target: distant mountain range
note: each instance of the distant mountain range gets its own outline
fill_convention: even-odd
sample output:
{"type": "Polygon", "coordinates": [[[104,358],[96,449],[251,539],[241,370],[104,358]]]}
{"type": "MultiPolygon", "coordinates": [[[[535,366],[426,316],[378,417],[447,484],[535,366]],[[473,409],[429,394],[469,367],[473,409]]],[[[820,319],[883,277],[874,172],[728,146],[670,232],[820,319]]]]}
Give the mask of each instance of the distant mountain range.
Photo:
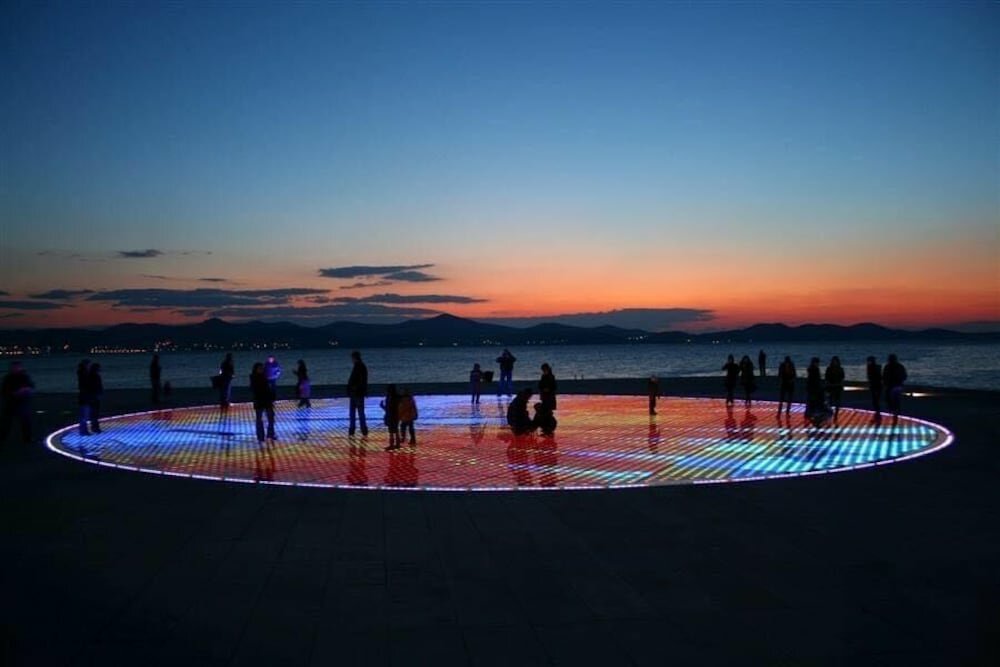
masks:
{"type": "Polygon", "coordinates": [[[597,344],[701,343],[725,343],[920,340],[978,342],[999,342],[1000,333],[964,333],[940,329],[916,331],[892,329],[869,323],[844,326],[828,324],[791,326],[780,324],[757,324],[744,329],[698,334],[671,331],[657,333],[611,326],[581,327],[551,323],[522,328],[483,323],[446,314],[394,324],[340,322],[318,327],[307,327],[295,324],[262,322],[230,323],[215,318],[191,325],[123,324],[100,330],[74,329],[0,330],[0,349],[34,348],[46,351],[114,351],[164,349],[193,350],[202,349],[317,348],[342,347],[351,348],[433,346],[501,346],[597,344]]]}

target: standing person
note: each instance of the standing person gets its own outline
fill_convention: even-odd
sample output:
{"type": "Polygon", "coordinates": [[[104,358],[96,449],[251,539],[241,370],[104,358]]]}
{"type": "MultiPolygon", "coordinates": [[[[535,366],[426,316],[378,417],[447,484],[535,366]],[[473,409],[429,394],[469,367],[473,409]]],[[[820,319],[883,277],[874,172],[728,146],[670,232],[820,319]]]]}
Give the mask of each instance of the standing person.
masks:
{"type": "Polygon", "coordinates": [[[399,414],[399,404],[400,398],[395,384],[389,384],[386,388],[386,394],[384,399],[379,403],[384,412],[384,424],[386,425],[389,435],[389,445],[384,449],[387,451],[395,450],[400,448],[400,444],[399,425],[400,421],[399,414]]]}
{"type": "Polygon", "coordinates": [[[744,389],[745,399],[745,407],[750,408],[752,404],[752,394],[756,389],[756,385],[754,375],[754,366],[748,355],[744,355],[741,360],[739,367],[740,373],[740,381],[744,389]]]}
{"type": "Polygon", "coordinates": [[[471,403],[477,406],[480,402],[482,375],[480,364],[475,363],[469,377],[471,398],[471,403]]]}
{"type": "Polygon", "coordinates": [[[159,358],[159,354],[154,354],[150,363],[149,372],[151,387],[151,400],[154,405],[160,403],[161,380],[161,368],[159,358]]]}
{"type": "Polygon", "coordinates": [[[273,392],[277,395],[277,381],[282,373],[282,370],[274,355],[269,355],[264,368],[266,378],[273,392]]]}
{"type": "Polygon", "coordinates": [[[255,361],[249,379],[249,383],[255,415],[256,434],[259,443],[263,443],[265,439],[265,429],[262,416],[267,415],[267,422],[266,437],[272,441],[276,440],[274,403],[275,399],[274,391],[267,379],[264,364],[255,361]]]}
{"type": "Polygon", "coordinates": [[[544,362],[541,366],[542,374],[538,383],[539,396],[540,400],[547,410],[554,412],[557,407],[557,401],[556,397],[557,389],[557,382],[550,365],[544,362]]]}
{"type": "Polygon", "coordinates": [[[812,421],[815,425],[819,425],[825,418],[827,411],[824,398],[825,394],[822,375],[820,369],[820,359],[817,357],[812,357],[807,372],[807,379],[806,390],[807,394],[806,407],[806,418],[812,421]]]}
{"type": "Polygon", "coordinates": [[[305,362],[300,359],[297,363],[297,367],[295,371],[296,379],[296,394],[298,398],[298,407],[311,407],[311,385],[305,362]]]}
{"type": "Polygon", "coordinates": [[[87,391],[87,380],[90,364],[90,359],[84,359],[78,365],[76,371],[78,386],[79,431],[79,434],[85,436],[90,435],[88,424],[90,412],[90,400],[87,391]]]}
{"type": "Polygon", "coordinates": [[[760,348],[758,355],[758,366],[761,379],[766,376],[766,364],[767,356],[764,350],[760,348]]]}
{"type": "Polygon", "coordinates": [[[656,415],[656,409],[657,399],[660,394],[660,387],[658,379],[655,375],[651,375],[647,383],[648,403],[649,415],[656,415]]]}
{"type": "Polygon", "coordinates": [[[99,363],[95,362],[89,366],[85,383],[86,385],[86,393],[89,405],[89,415],[91,432],[97,434],[101,433],[100,423],[101,403],[104,388],[101,373],[101,367],[99,363]]]}
{"type": "Polygon", "coordinates": [[[733,355],[729,354],[726,362],[721,369],[726,373],[724,384],[726,391],[726,405],[731,406],[734,401],[734,390],[740,374],[740,366],[736,364],[733,355]]]}
{"type": "Polygon", "coordinates": [[[905,367],[899,362],[896,354],[890,354],[883,370],[883,384],[885,389],[886,401],[888,407],[893,416],[893,423],[897,423],[901,405],[901,400],[903,392],[903,385],[908,376],[905,367]]]}
{"type": "Polygon", "coordinates": [[[784,403],[786,416],[790,415],[790,407],[792,402],[796,377],[796,369],[790,357],[786,356],[778,368],[779,390],[778,413],[780,418],[782,404],[784,403]]]}
{"type": "Polygon", "coordinates": [[[408,390],[404,388],[400,397],[398,410],[399,414],[400,428],[400,443],[406,440],[407,431],[409,431],[409,445],[415,447],[416,443],[414,423],[418,417],[418,410],[415,400],[408,390]]]}
{"type": "Polygon", "coordinates": [[[882,372],[882,366],[878,364],[874,356],[869,356],[867,359],[866,371],[867,379],[871,396],[872,408],[875,413],[875,419],[880,421],[881,417],[882,372]]]}
{"type": "Polygon", "coordinates": [[[220,408],[225,411],[229,409],[231,398],[231,387],[233,379],[235,375],[235,368],[232,353],[227,353],[219,368],[219,385],[218,383],[220,408]]]}
{"type": "Polygon", "coordinates": [[[845,373],[838,356],[833,356],[825,372],[825,380],[828,393],[830,397],[830,404],[834,411],[834,419],[836,420],[839,415],[839,410],[841,405],[843,388],[844,388],[845,373]]]}
{"type": "Polygon", "coordinates": [[[500,374],[498,388],[498,396],[503,393],[510,397],[513,393],[513,383],[512,379],[513,367],[516,359],[506,347],[500,356],[496,360],[500,367],[500,374]]]}
{"type": "Polygon", "coordinates": [[[351,353],[353,366],[347,385],[347,392],[349,399],[349,435],[355,435],[356,420],[360,422],[360,428],[362,436],[367,436],[368,430],[365,413],[365,399],[367,395],[368,381],[368,373],[366,365],[362,362],[360,352],[356,350],[351,353]]]}
{"type": "Polygon", "coordinates": [[[9,367],[9,371],[4,377],[0,386],[0,442],[5,442],[14,422],[16,420],[20,428],[22,442],[29,445],[32,441],[31,414],[31,399],[35,386],[20,361],[12,361],[9,367]]]}

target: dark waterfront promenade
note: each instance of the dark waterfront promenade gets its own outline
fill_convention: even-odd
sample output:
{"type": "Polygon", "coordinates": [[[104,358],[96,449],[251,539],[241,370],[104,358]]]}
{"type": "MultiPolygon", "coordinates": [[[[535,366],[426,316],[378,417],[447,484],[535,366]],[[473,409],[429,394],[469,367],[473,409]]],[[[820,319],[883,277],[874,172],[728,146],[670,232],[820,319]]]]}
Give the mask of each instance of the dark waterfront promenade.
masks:
{"type": "MultiPolygon", "coordinates": [[[[905,399],[903,413],[940,423],[956,433],[956,443],[940,452],[910,461],[830,475],[746,483],[596,491],[456,493],[354,491],[231,484],[154,476],[85,465],[10,439],[0,450],[0,664],[413,665],[801,665],[996,665],[1000,621],[1000,393],[928,389],[929,396],[905,399]]],[[[36,396],[38,433],[47,433],[76,420],[74,395],[36,396]]],[[[661,414],[670,410],[670,395],[721,396],[722,378],[662,379],[661,414]]],[[[644,380],[560,381],[561,393],[621,393],[646,401],[644,380]]],[[[147,390],[108,392],[103,405],[108,415],[147,409],[147,390]]],[[[171,405],[211,404],[216,394],[209,389],[175,391],[171,405]]],[[[465,392],[464,384],[410,387],[415,393],[465,392]]],[[[845,406],[866,407],[866,392],[846,392],[845,406]]],[[[756,398],[774,401],[777,387],[767,377],[756,398]]],[[[330,396],[329,388],[315,387],[313,398],[330,396]]],[[[372,433],[379,444],[384,431],[379,420],[372,433]]],[[[763,418],[775,406],[756,405],[763,418]]]]}

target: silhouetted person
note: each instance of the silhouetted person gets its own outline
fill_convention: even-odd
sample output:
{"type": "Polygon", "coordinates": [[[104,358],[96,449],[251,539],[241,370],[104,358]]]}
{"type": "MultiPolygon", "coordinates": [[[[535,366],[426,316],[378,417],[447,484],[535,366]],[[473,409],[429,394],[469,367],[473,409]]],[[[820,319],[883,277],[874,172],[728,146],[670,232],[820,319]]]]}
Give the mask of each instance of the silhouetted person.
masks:
{"type": "Polygon", "coordinates": [[[379,403],[384,412],[384,423],[387,428],[389,436],[389,444],[385,449],[388,451],[400,448],[399,425],[399,401],[400,397],[395,384],[389,384],[386,388],[386,394],[384,399],[379,403]]]}
{"type": "Polygon", "coordinates": [[[557,382],[550,365],[544,362],[541,366],[542,374],[538,383],[539,398],[547,411],[554,412],[557,408],[557,401],[556,397],[557,389],[557,382]]]}
{"type": "Polygon", "coordinates": [[[79,429],[79,434],[85,436],[90,434],[88,423],[90,412],[90,401],[87,392],[87,376],[89,371],[90,363],[90,359],[84,359],[78,365],[76,370],[78,389],[79,429]]]}
{"type": "Polygon", "coordinates": [[[400,438],[401,443],[406,440],[407,432],[409,432],[409,445],[416,446],[415,428],[414,424],[418,416],[418,409],[414,398],[405,387],[400,397],[399,404],[400,438]]]}
{"type": "Polygon", "coordinates": [[[834,411],[834,419],[838,417],[841,404],[844,385],[845,375],[844,371],[838,356],[833,356],[825,372],[826,387],[830,398],[830,404],[834,411]]]}
{"type": "Polygon", "coordinates": [[[758,355],[758,365],[760,376],[762,378],[766,376],[766,364],[767,356],[764,350],[760,349],[758,355]]]}
{"type": "Polygon", "coordinates": [[[896,354],[889,354],[888,360],[883,369],[883,384],[886,396],[886,402],[889,410],[893,416],[893,423],[897,422],[901,407],[901,400],[903,393],[903,385],[908,376],[905,368],[898,360],[896,354]]]}
{"type": "Polygon", "coordinates": [[[265,429],[262,418],[267,415],[267,422],[266,437],[271,440],[276,440],[275,429],[275,413],[274,409],[275,395],[274,390],[267,379],[264,364],[257,362],[253,365],[249,379],[249,383],[255,414],[256,435],[259,443],[263,443],[265,439],[265,429]]]}
{"type": "Polygon", "coordinates": [[[295,371],[296,379],[296,394],[298,398],[298,407],[311,407],[311,384],[305,362],[300,359],[297,363],[297,367],[295,371]]]}
{"type": "Polygon", "coordinates": [[[881,399],[883,387],[882,382],[882,366],[878,364],[874,356],[867,357],[866,373],[871,399],[872,408],[875,413],[876,420],[880,419],[881,415],[881,399]]]}
{"type": "Polygon", "coordinates": [[[353,366],[347,385],[347,392],[349,399],[349,435],[355,435],[357,422],[359,422],[362,436],[367,436],[368,430],[365,413],[365,399],[367,395],[368,383],[368,373],[366,365],[362,362],[360,352],[355,350],[351,354],[353,366]]]}
{"type": "Polygon", "coordinates": [[[95,362],[90,365],[87,372],[85,384],[86,384],[86,393],[89,405],[89,415],[90,429],[92,433],[101,433],[100,423],[101,409],[101,404],[104,389],[101,373],[101,367],[99,363],[95,362]]]}
{"type": "Polygon", "coordinates": [[[276,396],[277,394],[277,382],[283,372],[279,363],[273,355],[269,355],[264,366],[264,370],[266,378],[276,396]]]}
{"type": "Polygon", "coordinates": [[[22,442],[28,444],[32,442],[31,411],[31,400],[35,386],[20,361],[12,361],[9,367],[9,371],[0,383],[0,442],[5,442],[12,427],[16,421],[20,429],[22,442]]]}
{"type": "Polygon", "coordinates": [[[151,400],[154,405],[160,403],[161,380],[161,368],[158,354],[154,354],[151,361],[149,369],[149,374],[151,386],[151,400]]]}
{"type": "Polygon", "coordinates": [[[820,361],[819,357],[813,357],[807,370],[806,395],[806,418],[818,425],[825,419],[828,412],[825,402],[825,389],[820,368],[820,361]]]}
{"type": "Polygon", "coordinates": [[[785,406],[786,415],[790,414],[790,409],[793,398],[796,379],[796,369],[790,357],[786,356],[778,368],[779,391],[778,412],[780,414],[783,402],[785,406]]]}
{"type": "Polygon", "coordinates": [[[660,395],[660,387],[658,379],[655,375],[650,377],[647,383],[648,405],[650,415],[656,415],[656,411],[657,399],[660,395]]]}
{"type": "Polygon", "coordinates": [[[481,369],[480,364],[476,363],[470,373],[469,379],[470,385],[471,403],[477,405],[480,403],[481,387],[483,376],[481,369]]]}
{"type": "Polygon", "coordinates": [[[513,394],[513,384],[512,377],[513,369],[516,358],[512,355],[508,349],[504,349],[502,353],[496,360],[500,367],[500,372],[498,388],[498,397],[502,392],[509,396],[513,394]]]}
{"type": "Polygon", "coordinates": [[[734,357],[731,353],[727,358],[727,362],[723,365],[722,369],[726,374],[724,381],[724,385],[726,390],[726,405],[732,405],[734,401],[734,391],[740,375],[740,366],[735,363],[734,357]]]}
{"type": "Polygon", "coordinates": [[[558,423],[553,412],[545,403],[540,401],[536,403],[534,407],[535,413],[532,421],[533,426],[541,430],[542,435],[549,436],[553,435],[558,423]]]}
{"type": "Polygon", "coordinates": [[[528,403],[533,393],[531,387],[519,390],[508,406],[506,420],[515,435],[524,435],[534,431],[535,426],[528,410],[528,403]]]}
{"type": "Polygon", "coordinates": [[[233,360],[232,353],[227,353],[219,368],[219,399],[220,407],[223,411],[227,410],[230,405],[231,399],[231,387],[233,379],[235,375],[235,368],[233,360]]]}
{"type": "Polygon", "coordinates": [[[756,389],[756,383],[754,375],[754,366],[748,355],[744,355],[741,360],[739,367],[740,373],[740,381],[743,386],[746,406],[750,407],[752,403],[752,395],[756,389]]]}

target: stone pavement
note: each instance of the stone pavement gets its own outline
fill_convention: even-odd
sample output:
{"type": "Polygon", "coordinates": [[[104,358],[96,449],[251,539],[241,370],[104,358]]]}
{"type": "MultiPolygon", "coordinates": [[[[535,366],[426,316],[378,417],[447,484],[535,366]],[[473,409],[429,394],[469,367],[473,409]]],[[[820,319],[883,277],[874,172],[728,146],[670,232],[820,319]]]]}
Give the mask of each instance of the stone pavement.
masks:
{"type": "MultiPolygon", "coordinates": [[[[935,391],[932,396],[906,400],[906,412],[950,427],[959,440],[941,453],[902,463],[833,475],[749,483],[604,491],[485,493],[382,492],[270,487],[157,477],[86,465],[7,441],[0,451],[0,664],[439,665],[995,664],[1000,633],[1000,491],[1000,394],[987,392],[935,391]]],[[[39,425],[48,431],[73,420],[73,396],[38,396],[39,425]]],[[[666,380],[667,393],[696,395],[717,392],[718,379],[666,380]]],[[[565,391],[643,391],[638,381],[588,383],[562,383],[565,391]]],[[[107,396],[108,412],[132,411],[145,392],[121,392],[107,396]]],[[[178,391],[174,403],[210,403],[210,392],[178,391]]],[[[860,406],[863,393],[847,395],[860,406]]]]}

